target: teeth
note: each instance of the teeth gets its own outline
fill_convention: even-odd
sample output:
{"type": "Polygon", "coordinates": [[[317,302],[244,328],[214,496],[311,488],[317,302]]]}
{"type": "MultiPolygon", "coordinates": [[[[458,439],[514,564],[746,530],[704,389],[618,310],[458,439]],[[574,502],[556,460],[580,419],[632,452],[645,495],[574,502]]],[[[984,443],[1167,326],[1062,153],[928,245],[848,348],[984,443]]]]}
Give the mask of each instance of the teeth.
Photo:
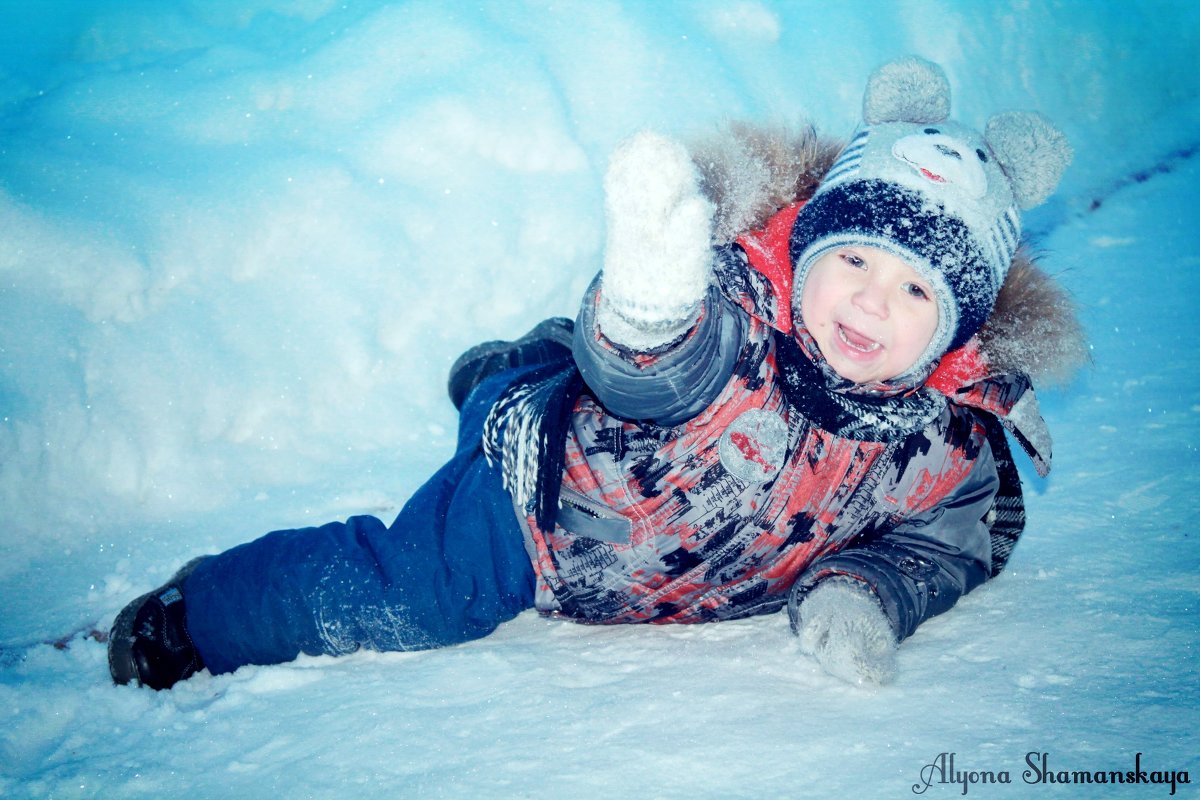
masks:
{"type": "Polygon", "coordinates": [[[852,348],[861,352],[869,353],[879,349],[880,345],[878,342],[871,341],[868,345],[864,345],[853,342],[847,336],[844,328],[838,325],[838,333],[843,342],[852,348]]]}

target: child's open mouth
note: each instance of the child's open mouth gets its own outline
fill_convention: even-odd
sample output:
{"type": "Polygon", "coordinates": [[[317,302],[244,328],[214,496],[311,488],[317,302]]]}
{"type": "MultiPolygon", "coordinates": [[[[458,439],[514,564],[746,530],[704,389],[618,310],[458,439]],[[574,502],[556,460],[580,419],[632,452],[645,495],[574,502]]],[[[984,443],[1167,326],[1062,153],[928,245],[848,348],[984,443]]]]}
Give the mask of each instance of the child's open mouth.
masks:
{"type": "Polygon", "coordinates": [[[852,350],[859,353],[866,354],[873,353],[881,347],[880,343],[874,340],[860,334],[839,324],[837,327],[839,337],[844,344],[852,350]]]}

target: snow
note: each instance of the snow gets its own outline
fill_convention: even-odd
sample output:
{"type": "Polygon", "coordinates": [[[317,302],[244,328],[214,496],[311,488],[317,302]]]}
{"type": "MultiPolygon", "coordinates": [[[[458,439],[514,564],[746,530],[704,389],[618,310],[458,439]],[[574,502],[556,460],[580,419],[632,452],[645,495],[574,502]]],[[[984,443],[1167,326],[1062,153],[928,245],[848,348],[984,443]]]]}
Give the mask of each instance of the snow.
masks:
{"type": "MultiPolygon", "coordinates": [[[[0,795],[7,797],[329,797],[349,792],[403,797],[574,797],[907,796],[941,752],[955,752],[957,770],[1008,770],[1013,785],[970,785],[971,797],[1166,797],[1170,787],[1025,785],[1026,753],[1046,753],[1053,770],[1133,770],[1137,752],[1145,769],[1197,773],[1198,454],[1200,412],[1193,303],[1200,293],[1196,216],[1199,12],[1194,4],[1026,0],[809,3],[725,2],[400,3],[267,0],[0,3],[0,608],[0,795]],[[828,134],[850,134],[872,66],[911,51],[944,64],[953,85],[955,116],[977,126],[1006,108],[1039,110],[1064,127],[1077,153],[1058,196],[1026,217],[1028,232],[1080,305],[1095,364],[1070,386],[1042,393],[1042,408],[1055,435],[1055,472],[1044,482],[1029,475],[1029,527],[1006,572],[903,644],[894,685],[871,691],[840,684],[800,653],[782,615],[694,628],[593,628],[524,615],[486,640],[438,652],[317,658],[190,681],[165,694],[110,685],[103,644],[78,634],[61,649],[45,643],[111,620],[121,606],[189,560],[267,532],[370,512],[387,519],[451,450],[455,421],[443,385],[452,358],[477,340],[518,335],[543,316],[571,313],[603,257],[603,165],[617,143],[642,127],[689,139],[731,119],[793,123],[806,114],[828,134]]],[[[922,796],[961,796],[962,786],[934,783],[922,796]]]]}

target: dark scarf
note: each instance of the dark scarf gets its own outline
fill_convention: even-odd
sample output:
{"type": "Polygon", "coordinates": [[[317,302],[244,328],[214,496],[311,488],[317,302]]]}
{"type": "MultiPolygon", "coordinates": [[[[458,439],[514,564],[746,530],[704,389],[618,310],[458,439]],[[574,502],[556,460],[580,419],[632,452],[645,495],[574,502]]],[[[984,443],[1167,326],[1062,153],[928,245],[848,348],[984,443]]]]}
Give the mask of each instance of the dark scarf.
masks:
{"type": "Polygon", "coordinates": [[[866,386],[853,384],[836,374],[823,359],[810,335],[803,329],[798,329],[795,336],[775,332],[776,357],[783,390],[789,402],[816,426],[833,434],[857,441],[884,441],[899,438],[922,430],[941,414],[946,405],[945,396],[931,389],[921,387],[913,388],[906,382],[888,382],[866,386]]]}

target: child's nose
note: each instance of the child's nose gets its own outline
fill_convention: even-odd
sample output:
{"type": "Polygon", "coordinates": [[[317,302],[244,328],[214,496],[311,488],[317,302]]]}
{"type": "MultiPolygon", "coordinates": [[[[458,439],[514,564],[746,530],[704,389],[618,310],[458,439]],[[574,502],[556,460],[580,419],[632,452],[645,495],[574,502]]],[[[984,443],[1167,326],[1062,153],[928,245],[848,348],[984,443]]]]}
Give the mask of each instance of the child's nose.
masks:
{"type": "Polygon", "coordinates": [[[858,290],[853,297],[853,301],[863,312],[886,320],[888,314],[887,296],[883,287],[875,281],[866,281],[858,290]]]}

